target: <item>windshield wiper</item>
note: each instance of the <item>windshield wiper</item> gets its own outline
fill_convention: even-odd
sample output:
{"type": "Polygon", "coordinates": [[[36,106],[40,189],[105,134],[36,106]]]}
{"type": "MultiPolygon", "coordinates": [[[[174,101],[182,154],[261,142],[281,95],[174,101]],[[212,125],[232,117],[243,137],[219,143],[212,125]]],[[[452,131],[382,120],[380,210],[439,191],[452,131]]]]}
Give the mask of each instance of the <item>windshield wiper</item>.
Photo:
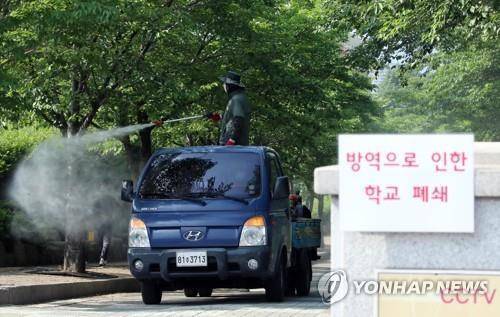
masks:
{"type": "Polygon", "coordinates": [[[213,198],[220,197],[227,199],[228,199],[242,203],[246,205],[250,204],[249,203],[248,201],[242,198],[226,195],[224,193],[218,192],[202,192],[198,193],[193,193],[190,195],[196,196],[209,197],[213,198]]]}
{"type": "Polygon", "coordinates": [[[193,197],[192,196],[188,194],[182,195],[176,195],[161,193],[145,193],[140,195],[143,197],[165,198],[168,199],[178,199],[193,202],[201,205],[203,206],[207,205],[205,201],[199,198],[193,197]]]}

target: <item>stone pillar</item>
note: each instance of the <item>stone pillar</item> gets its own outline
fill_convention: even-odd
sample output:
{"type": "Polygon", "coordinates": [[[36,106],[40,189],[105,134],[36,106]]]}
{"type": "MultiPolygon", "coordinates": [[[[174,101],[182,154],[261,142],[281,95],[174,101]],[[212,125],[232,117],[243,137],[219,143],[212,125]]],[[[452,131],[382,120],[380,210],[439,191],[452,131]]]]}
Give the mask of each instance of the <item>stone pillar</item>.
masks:
{"type": "MultiPolygon", "coordinates": [[[[317,194],[327,194],[332,196],[331,215],[332,219],[331,232],[331,244],[332,268],[343,269],[347,272],[349,280],[377,280],[376,271],[383,269],[446,270],[477,270],[500,271],[500,143],[475,142],[475,230],[474,234],[454,233],[385,233],[343,232],[339,225],[339,186],[338,169],[336,165],[317,168],[314,174],[314,189],[317,194]]],[[[352,287],[348,295],[343,301],[332,306],[332,314],[336,317],[363,317],[376,316],[375,310],[376,300],[375,296],[359,295],[354,296],[352,287]]]]}

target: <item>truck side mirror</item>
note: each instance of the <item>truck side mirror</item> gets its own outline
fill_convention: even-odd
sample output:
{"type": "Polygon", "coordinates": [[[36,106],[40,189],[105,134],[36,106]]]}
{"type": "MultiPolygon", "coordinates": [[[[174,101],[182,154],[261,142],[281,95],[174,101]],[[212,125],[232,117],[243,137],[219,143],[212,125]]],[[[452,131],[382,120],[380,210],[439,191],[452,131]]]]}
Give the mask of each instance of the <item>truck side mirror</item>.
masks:
{"type": "Polygon", "coordinates": [[[290,187],[289,180],[287,176],[282,176],[276,178],[275,188],[274,189],[272,198],[276,200],[281,199],[286,199],[289,197],[290,191],[290,187]]]}
{"type": "Polygon", "coordinates": [[[123,180],[122,183],[121,194],[121,198],[123,201],[132,202],[132,201],[134,197],[133,188],[133,184],[132,180],[123,180]]]}

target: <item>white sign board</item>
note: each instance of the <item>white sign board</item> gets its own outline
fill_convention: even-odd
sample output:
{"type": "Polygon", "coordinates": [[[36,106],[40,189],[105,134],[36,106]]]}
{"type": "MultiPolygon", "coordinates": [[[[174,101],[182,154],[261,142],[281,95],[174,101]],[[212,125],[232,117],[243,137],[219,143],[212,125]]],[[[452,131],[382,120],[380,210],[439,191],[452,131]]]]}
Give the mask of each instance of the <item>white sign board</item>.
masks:
{"type": "Polygon", "coordinates": [[[414,232],[474,232],[474,190],[473,135],[452,134],[416,135],[339,135],[339,203],[341,227],[343,231],[414,232]]]}

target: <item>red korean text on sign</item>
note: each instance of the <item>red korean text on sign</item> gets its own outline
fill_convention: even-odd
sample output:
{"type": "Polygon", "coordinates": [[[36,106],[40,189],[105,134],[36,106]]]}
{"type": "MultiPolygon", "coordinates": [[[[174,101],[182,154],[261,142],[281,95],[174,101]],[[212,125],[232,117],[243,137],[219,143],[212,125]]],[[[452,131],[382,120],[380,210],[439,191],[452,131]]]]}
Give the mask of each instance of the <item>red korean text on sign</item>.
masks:
{"type": "Polygon", "coordinates": [[[362,157],[362,154],[360,153],[350,152],[352,153],[347,153],[347,161],[348,163],[352,163],[351,166],[352,171],[357,172],[359,171],[361,166],[360,165],[362,157]]]}
{"type": "Polygon", "coordinates": [[[458,153],[460,152],[452,152],[450,155],[450,160],[454,166],[454,170],[457,171],[465,171],[465,162],[467,159],[464,152],[458,153]]]}
{"type": "Polygon", "coordinates": [[[432,199],[439,200],[442,202],[447,202],[448,200],[448,186],[442,186],[438,187],[435,187],[433,191],[432,192],[432,199]]]}
{"type": "Polygon", "coordinates": [[[438,186],[429,188],[429,186],[414,186],[413,189],[413,198],[417,198],[423,202],[429,202],[429,193],[431,194],[430,199],[434,200],[438,200],[442,202],[447,202],[448,200],[448,186],[438,186]]]}
{"type": "Polygon", "coordinates": [[[380,153],[378,152],[367,152],[365,155],[365,160],[369,163],[371,163],[368,165],[375,167],[378,172],[380,169],[380,153]]]}
{"type": "Polygon", "coordinates": [[[387,186],[386,189],[385,193],[384,200],[400,200],[400,198],[398,192],[399,188],[396,186],[387,186]]]}
{"type": "Polygon", "coordinates": [[[429,198],[429,190],[428,186],[414,186],[413,189],[413,198],[418,198],[422,201],[424,202],[428,202],[429,198]]]}
{"type": "Polygon", "coordinates": [[[453,170],[460,172],[465,171],[465,163],[468,158],[466,156],[464,152],[450,152],[452,153],[444,152],[434,152],[431,156],[432,161],[435,163],[435,172],[444,172],[448,170],[447,167],[449,163],[453,166],[453,170]]]}
{"type": "Polygon", "coordinates": [[[416,153],[412,152],[406,152],[405,155],[405,163],[401,166],[404,167],[419,167],[416,160],[416,153]]]}
{"type": "Polygon", "coordinates": [[[388,152],[390,153],[386,153],[385,157],[386,159],[386,163],[384,163],[384,166],[399,166],[400,164],[396,162],[397,158],[397,157],[396,153],[392,152],[388,152]]]}
{"type": "Polygon", "coordinates": [[[377,203],[375,204],[380,204],[381,198],[381,194],[383,194],[382,200],[400,200],[399,192],[399,188],[396,186],[386,186],[383,191],[378,185],[369,185],[365,187],[365,193],[368,197],[368,199],[373,200],[377,203]]]}
{"type": "Polygon", "coordinates": [[[365,187],[365,193],[368,197],[371,200],[373,200],[377,203],[375,204],[380,204],[380,197],[381,191],[379,186],[377,186],[369,185],[365,187]]]}

